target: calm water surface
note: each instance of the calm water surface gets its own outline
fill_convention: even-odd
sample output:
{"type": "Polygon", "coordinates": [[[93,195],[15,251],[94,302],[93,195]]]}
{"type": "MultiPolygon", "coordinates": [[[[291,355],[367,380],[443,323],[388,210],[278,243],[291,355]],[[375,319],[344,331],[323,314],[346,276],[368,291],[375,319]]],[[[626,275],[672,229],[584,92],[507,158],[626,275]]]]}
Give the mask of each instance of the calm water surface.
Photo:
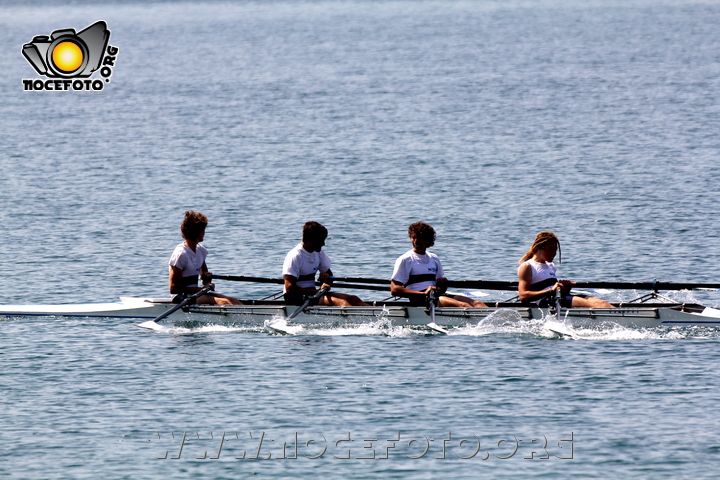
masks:
{"type": "MultiPolygon", "coordinates": [[[[178,226],[186,209],[200,210],[211,218],[205,241],[214,273],[278,277],[285,253],[298,242],[302,224],[312,218],[330,228],[327,249],[338,275],[388,278],[395,258],[408,249],[407,225],[422,218],[439,232],[435,248],[450,279],[514,280],[518,261],[538,231],[551,228],[562,238],[562,276],[578,280],[718,282],[720,178],[720,2],[629,1],[625,2],[370,1],[190,3],[22,4],[0,1],[0,110],[0,181],[1,267],[6,279],[0,304],[106,302],[125,296],[166,296],[167,259],[181,239],[178,226]],[[22,79],[38,77],[19,52],[24,43],[60,28],[81,28],[105,19],[119,52],[112,79],[102,92],[22,92],[22,79]]],[[[11,478],[343,478],[714,478],[720,458],[717,356],[720,335],[716,329],[627,329],[609,325],[578,332],[578,341],[550,339],[541,324],[493,323],[464,327],[443,338],[377,324],[353,329],[326,328],[284,338],[219,326],[143,331],[134,321],[25,319],[0,320],[0,476],[11,478]]],[[[273,293],[267,284],[218,284],[223,292],[247,298],[273,293]]],[[[718,292],[674,292],[673,298],[720,307],[718,292]]],[[[627,301],[637,292],[607,292],[604,298],[627,301]]]]}

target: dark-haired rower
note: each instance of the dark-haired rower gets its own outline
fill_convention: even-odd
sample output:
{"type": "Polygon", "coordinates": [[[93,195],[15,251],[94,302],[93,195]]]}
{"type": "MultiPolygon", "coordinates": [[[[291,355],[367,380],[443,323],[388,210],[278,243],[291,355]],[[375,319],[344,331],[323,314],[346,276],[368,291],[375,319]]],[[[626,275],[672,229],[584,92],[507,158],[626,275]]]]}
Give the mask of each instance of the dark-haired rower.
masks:
{"type": "MultiPolygon", "coordinates": [[[[197,284],[201,278],[204,286],[210,285],[214,287],[209,281],[211,275],[208,270],[205,260],[209,251],[199,243],[203,241],[208,221],[207,217],[200,212],[186,211],[181,227],[181,233],[185,241],[175,248],[169,261],[169,285],[170,293],[175,296],[172,301],[179,303],[185,296],[194,294],[202,289],[197,284]]],[[[216,293],[210,292],[199,297],[194,301],[198,304],[236,305],[243,305],[239,300],[216,293]]]]}
{"type": "MultiPolygon", "coordinates": [[[[315,275],[319,272],[319,281],[326,281],[332,274],[330,257],[322,250],[328,235],[328,231],[324,226],[316,222],[310,221],[304,225],[302,233],[302,242],[294,248],[287,254],[283,265],[284,291],[284,297],[287,303],[293,305],[302,305],[307,298],[315,295],[319,291],[315,286],[315,275]]],[[[358,296],[341,293],[329,292],[318,299],[318,305],[346,306],[367,306],[358,296]]],[[[323,284],[321,288],[331,286],[328,284],[323,284]]]]}

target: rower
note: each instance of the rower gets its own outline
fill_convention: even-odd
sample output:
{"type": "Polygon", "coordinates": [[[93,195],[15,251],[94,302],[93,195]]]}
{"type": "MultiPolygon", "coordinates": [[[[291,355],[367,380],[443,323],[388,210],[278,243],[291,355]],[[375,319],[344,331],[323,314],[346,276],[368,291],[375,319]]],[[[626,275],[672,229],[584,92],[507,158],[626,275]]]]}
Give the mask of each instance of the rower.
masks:
{"type": "Polygon", "coordinates": [[[447,286],[447,280],[444,276],[444,272],[438,256],[426,250],[435,244],[436,234],[432,226],[423,222],[417,222],[409,225],[408,232],[413,248],[401,256],[396,260],[391,282],[391,294],[395,296],[407,297],[413,306],[425,305],[430,291],[435,289],[440,294],[436,296],[437,304],[442,307],[487,307],[483,302],[459,295],[452,296],[445,293],[447,286]]]}
{"type": "Polygon", "coordinates": [[[562,291],[561,300],[562,308],[579,307],[602,308],[615,308],[612,304],[604,300],[582,294],[570,294],[570,289],[577,284],[569,280],[558,280],[556,274],[556,268],[553,261],[560,248],[560,241],[552,231],[542,231],[536,237],[530,249],[519,261],[520,265],[518,269],[518,295],[521,302],[533,303],[541,307],[549,307],[554,301],[555,294],[558,289],[562,291]]]}
{"type": "MultiPolygon", "coordinates": [[[[315,287],[315,276],[319,270],[319,281],[326,281],[332,276],[330,257],[322,250],[328,235],[328,230],[318,222],[310,221],[304,224],[302,235],[302,241],[287,254],[283,265],[284,297],[287,303],[291,305],[302,305],[308,298],[316,295],[319,291],[315,287]]],[[[340,306],[368,306],[358,296],[341,293],[329,292],[313,300],[319,305],[340,306]]],[[[322,284],[321,288],[330,288],[330,282],[322,284]]]]}
{"type": "MultiPolygon", "coordinates": [[[[171,256],[169,263],[169,285],[170,293],[174,295],[173,302],[178,303],[183,301],[185,297],[199,292],[202,288],[197,285],[200,277],[204,286],[210,286],[214,290],[214,286],[210,281],[212,275],[208,270],[205,260],[209,251],[201,244],[203,240],[208,221],[206,215],[192,211],[185,211],[185,216],[181,226],[181,234],[185,241],[176,247],[171,256]]],[[[195,303],[200,304],[223,305],[243,305],[238,299],[211,292],[195,298],[195,303]]]]}

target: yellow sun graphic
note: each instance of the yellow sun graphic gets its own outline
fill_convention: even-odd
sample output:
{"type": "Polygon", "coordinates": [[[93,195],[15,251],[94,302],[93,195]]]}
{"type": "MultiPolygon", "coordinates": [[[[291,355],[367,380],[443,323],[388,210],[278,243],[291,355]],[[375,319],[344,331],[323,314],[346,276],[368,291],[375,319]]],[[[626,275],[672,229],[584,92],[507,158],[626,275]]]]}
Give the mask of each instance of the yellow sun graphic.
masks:
{"type": "Polygon", "coordinates": [[[64,41],[55,46],[52,53],[52,60],[54,65],[63,72],[70,73],[75,71],[80,68],[83,62],[83,52],[77,44],[69,41],[64,41]]]}

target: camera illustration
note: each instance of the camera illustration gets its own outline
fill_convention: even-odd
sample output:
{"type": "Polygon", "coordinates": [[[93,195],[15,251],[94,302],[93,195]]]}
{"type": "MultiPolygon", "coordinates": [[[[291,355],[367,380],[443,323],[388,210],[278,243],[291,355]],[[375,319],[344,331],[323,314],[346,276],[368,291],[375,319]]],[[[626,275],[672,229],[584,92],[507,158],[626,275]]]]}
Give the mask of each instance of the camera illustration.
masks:
{"type": "Polygon", "coordinates": [[[31,42],[23,45],[22,53],[39,74],[49,77],[69,78],[74,77],[88,77],[99,68],[102,61],[104,51],[109,41],[110,33],[104,21],[99,21],[76,33],[75,29],[61,29],[53,31],[50,36],[43,35],[35,36],[31,42]]]}

